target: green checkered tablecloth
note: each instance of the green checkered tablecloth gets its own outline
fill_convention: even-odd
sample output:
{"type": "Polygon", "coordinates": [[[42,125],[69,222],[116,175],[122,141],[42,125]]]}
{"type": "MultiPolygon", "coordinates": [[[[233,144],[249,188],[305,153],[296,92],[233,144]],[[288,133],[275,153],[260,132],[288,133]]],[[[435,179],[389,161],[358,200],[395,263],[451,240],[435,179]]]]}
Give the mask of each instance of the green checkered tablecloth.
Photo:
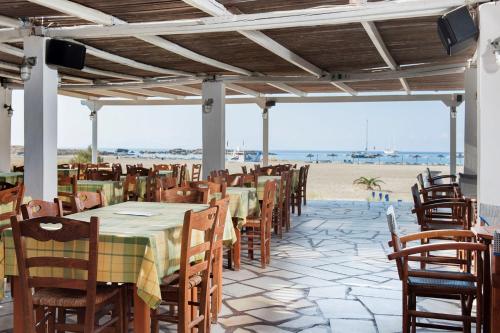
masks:
{"type": "MultiPolygon", "coordinates": [[[[81,180],[77,180],[78,187],[78,191],[97,192],[95,191],[100,190],[103,192],[106,199],[106,205],[113,205],[119,203],[123,201],[123,181],[103,181],[81,180]]],[[[67,185],[58,186],[58,191],[63,192],[71,192],[71,186],[67,185]]]]}
{"type": "MultiPolygon", "coordinates": [[[[2,204],[4,205],[0,205],[0,214],[8,212],[13,210],[13,204],[2,204]]],[[[25,196],[23,200],[24,205],[25,204],[32,200],[32,197],[28,196],[25,196]]],[[[6,224],[10,224],[10,220],[1,220],[0,222],[0,226],[2,226],[6,224]]]]}
{"type": "Polygon", "coordinates": [[[18,182],[23,182],[23,172],[1,172],[0,175],[0,181],[6,182],[8,183],[15,184],[18,182]]]}
{"type": "MultiPolygon", "coordinates": [[[[70,218],[89,221],[91,216],[96,216],[100,218],[100,227],[98,269],[98,281],[105,282],[128,283],[136,284],[139,296],[152,308],[158,307],[161,299],[160,286],[161,278],[179,269],[183,219],[186,211],[190,210],[199,211],[210,206],[199,204],[174,204],[139,202],[127,202],[67,216],[70,218]],[[153,216],[118,215],[122,212],[140,212],[153,214],[153,216]]],[[[87,251],[85,242],[78,241],[66,243],[54,242],[39,242],[32,240],[27,241],[28,256],[62,256],[72,258],[87,258],[87,251]]],[[[4,231],[2,238],[5,246],[0,246],[0,282],[6,276],[17,275],[17,268],[12,233],[9,229],[4,231]]],[[[34,270],[33,275],[73,278],[81,278],[82,272],[77,270],[50,268],[34,270]]],[[[236,235],[228,213],[225,227],[224,240],[236,243],[236,235]]],[[[193,238],[193,245],[202,242],[201,234],[193,238]]],[[[0,296],[3,297],[3,283],[0,296]]]]}
{"type": "MultiPolygon", "coordinates": [[[[240,228],[245,224],[247,216],[260,216],[260,207],[259,200],[257,196],[257,191],[255,188],[239,187],[227,187],[226,192],[230,199],[229,204],[229,211],[232,217],[239,219],[238,228],[240,228]]],[[[216,199],[220,199],[222,193],[216,193],[210,197],[215,197],[216,199]]]]}
{"type": "Polygon", "coordinates": [[[77,176],[78,174],[78,169],[58,169],[58,175],[69,176],[77,176]]]}

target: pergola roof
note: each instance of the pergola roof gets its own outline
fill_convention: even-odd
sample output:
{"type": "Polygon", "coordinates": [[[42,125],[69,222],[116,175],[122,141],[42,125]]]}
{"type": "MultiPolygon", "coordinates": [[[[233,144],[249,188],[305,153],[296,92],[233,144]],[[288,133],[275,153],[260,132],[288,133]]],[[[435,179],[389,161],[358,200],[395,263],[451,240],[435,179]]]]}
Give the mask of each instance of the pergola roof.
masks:
{"type": "Polygon", "coordinates": [[[44,26],[43,35],[74,40],[87,46],[86,67],[81,71],[60,68],[61,80],[60,93],[90,99],[117,97],[140,100],[153,97],[176,99],[201,95],[201,81],[214,75],[228,81],[228,95],[246,95],[257,97],[269,94],[288,94],[299,96],[314,93],[348,93],[352,95],[362,92],[463,91],[463,69],[474,53],[475,46],[458,55],[447,56],[437,34],[437,18],[447,11],[472,1],[458,0],[405,0],[383,1],[312,0],[189,0],[9,0],[0,3],[0,39],[0,76],[20,85],[18,68],[22,60],[22,37],[37,31],[33,26],[44,26]],[[312,15],[317,15],[318,23],[305,21],[312,15]],[[246,29],[240,29],[238,25],[247,24],[246,29]]]}

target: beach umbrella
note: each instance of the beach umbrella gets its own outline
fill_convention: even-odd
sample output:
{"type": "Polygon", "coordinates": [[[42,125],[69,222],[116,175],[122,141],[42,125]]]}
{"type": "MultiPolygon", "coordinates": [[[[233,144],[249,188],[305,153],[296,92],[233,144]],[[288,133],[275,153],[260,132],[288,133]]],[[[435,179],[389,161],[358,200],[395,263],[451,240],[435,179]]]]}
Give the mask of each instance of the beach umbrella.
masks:
{"type": "Polygon", "coordinates": [[[416,155],[411,156],[415,159],[415,163],[418,163],[418,158],[421,158],[421,155],[416,154],[416,155]]]}
{"type": "Polygon", "coordinates": [[[310,159],[310,162],[312,162],[312,157],[313,159],[314,155],[310,153],[307,155],[305,156],[310,159]]]}
{"type": "Polygon", "coordinates": [[[338,155],[334,153],[327,154],[328,157],[331,157],[332,162],[333,160],[333,159],[338,155]]]}
{"type": "Polygon", "coordinates": [[[440,154],[436,156],[440,159],[440,164],[442,164],[442,160],[445,156],[443,154],[440,154]]]}

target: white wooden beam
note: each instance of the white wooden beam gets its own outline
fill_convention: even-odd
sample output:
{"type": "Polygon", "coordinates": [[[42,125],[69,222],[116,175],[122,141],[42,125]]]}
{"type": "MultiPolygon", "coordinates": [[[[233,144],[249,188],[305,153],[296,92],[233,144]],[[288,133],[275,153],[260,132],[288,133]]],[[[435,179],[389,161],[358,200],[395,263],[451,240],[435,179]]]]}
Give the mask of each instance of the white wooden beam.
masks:
{"type": "Polygon", "coordinates": [[[355,96],[359,93],[358,92],[346,84],[342,82],[332,82],[331,84],[343,91],[350,94],[350,95],[355,96]]]}
{"type": "Polygon", "coordinates": [[[174,90],[187,93],[198,96],[201,96],[202,94],[202,93],[201,89],[198,89],[193,87],[180,85],[175,85],[177,86],[169,86],[168,89],[174,90]]]}
{"type": "MultiPolygon", "coordinates": [[[[272,100],[279,104],[282,103],[292,104],[299,103],[347,103],[358,102],[362,103],[373,102],[382,102],[425,101],[438,101],[446,103],[450,103],[456,96],[452,94],[424,94],[404,95],[401,94],[397,95],[373,95],[351,96],[341,96],[337,95],[331,96],[312,96],[302,97],[280,96],[267,99],[272,100]]],[[[158,99],[136,100],[100,100],[94,102],[101,105],[115,105],[119,106],[136,105],[201,105],[202,99],[197,97],[196,99],[172,100],[158,99]]],[[[253,97],[245,98],[225,98],[225,104],[259,104],[262,99],[253,97]]]]}
{"type": "MultiPolygon", "coordinates": [[[[387,48],[374,22],[369,21],[361,22],[361,23],[377,50],[379,54],[390,69],[394,71],[398,70],[399,66],[387,48]]],[[[408,83],[404,78],[399,78],[400,81],[403,87],[407,94],[411,93],[410,87],[408,83]]]]}
{"type": "Polygon", "coordinates": [[[93,82],[93,80],[79,77],[69,75],[61,74],[59,75],[61,79],[65,79],[81,83],[85,83],[92,84],[93,82]]]}
{"type": "Polygon", "coordinates": [[[307,96],[307,93],[304,92],[296,88],[292,87],[287,84],[284,83],[274,82],[273,83],[267,82],[267,84],[278,89],[291,94],[302,97],[307,96]]]}
{"type": "Polygon", "coordinates": [[[146,97],[138,95],[132,94],[127,93],[120,90],[94,90],[95,94],[102,95],[108,97],[115,97],[127,99],[136,100],[144,100],[146,97]]]}
{"type": "MultiPolygon", "coordinates": [[[[456,7],[477,3],[487,2],[487,0],[395,0],[391,1],[378,1],[356,6],[350,5],[327,6],[305,9],[225,16],[213,18],[204,18],[188,20],[131,23],[112,26],[87,26],[52,28],[47,29],[47,35],[53,37],[82,38],[92,38],[160,35],[187,34],[239,31],[279,29],[286,28],[357,23],[368,21],[377,21],[441,15],[456,7]]],[[[78,16],[78,10],[70,14],[78,16]]],[[[42,0],[47,4],[53,0],[42,0]]]]}
{"type": "Polygon", "coordinates": [[[60,95],[77,98],[84,100],[96,100],[100,99],[98,97],[86,95],[86,94],[82,92],[82,93],[74,91],[60,90],[58,90],[58,94],[60,95]]]}
{"type": "Polygon", "coordinates": [[[171,99],[184,99],[185,97],[186,96],[172,94],[164,92],[158,91],[139,88],[135,89],[120,89],[120,91],[135,93],[151,97],[161,97],[171,99]]]}
{"type": "Polygon", "coordinates": [[[18,48],[7,44],[0,43],[0,52],[6,53],[17,57],[24,57],[24,53],[23,49],[18,48]]]}
{"type": "Polygon", "coordinates": [[[85,67],[82,70],[82,72],[99,76],[103,76],[117,78],[127,80],[137,81],[141,81],[143,80],[141,77],[125,74],[110,71],[93,68],[85,67]]]}
{"type": "MultiPolygon", "coordinates": [[[[29,0],[29,1],[64,13],[72,16],[81,18],[89,21],[107,26],[127,26],[128,23],[120,19],[113,16],[91,8],[66,0],[29,0]]],[[[137,37],[146,42],[171,52],[175,53],[192,60],[211,66],[246,75],[251,75],[251,72],[245,69],[230,65],[194,52],[177,44],[171,42],[161,37],[152,35],[137,37]]]]}
{"type": "Polygon", "coordinates": [[[262,94],[254,90],[238,85],[232,83],[228,83],[227,85],[226,83],[226,89],[227,89],[238,92],[243,94],[252,96],[257,97],[261,97],[262,94]]]}
{"type": "Polygon", "coordinates": [[[19,20],[9,17],[1,15],[0,16],[0,26],[3,26],[11,28],[15,28],[19,27],[21,23],[19,20]]]}
{"type": "MultiPolygon", "coordinates": [[[[285,60],[310,73],[318,77],[322,76],[325,72],[323,70],[306,60],[277,42],[260,31],[251,31],[243,30],[238,32],[252,41],[285,60]]],[[[232,14],[241,14],[239,11],[233,12],[228,11],[223,5],[213,0],[182,0],[186,3],[215,17],[226,16],[235,16],[232,14]]]]}

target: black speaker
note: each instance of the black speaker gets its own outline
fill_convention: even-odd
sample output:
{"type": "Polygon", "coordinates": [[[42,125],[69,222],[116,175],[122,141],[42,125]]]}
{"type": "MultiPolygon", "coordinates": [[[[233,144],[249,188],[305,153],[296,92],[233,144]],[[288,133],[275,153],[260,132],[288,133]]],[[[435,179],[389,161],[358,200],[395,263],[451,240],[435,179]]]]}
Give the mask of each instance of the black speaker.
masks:
{"type": "Polygon", "coordinates": [[[466,49],[476,41],[478,34],[478,30],[470,13],[467,7],[463,6],[444,15],[438,19],[438,31],[439,35],[448,55],[454,55],[465,49],[466,49]]]}
{"type": "Polygon", "coordinates": [[[85,60],[86,48],[82,45],[65,41],[63,40],[51,39],[47,41],[46,50],[46,65],[53,65],[71,68],[81,70],[85,64],[85,60]]]}

